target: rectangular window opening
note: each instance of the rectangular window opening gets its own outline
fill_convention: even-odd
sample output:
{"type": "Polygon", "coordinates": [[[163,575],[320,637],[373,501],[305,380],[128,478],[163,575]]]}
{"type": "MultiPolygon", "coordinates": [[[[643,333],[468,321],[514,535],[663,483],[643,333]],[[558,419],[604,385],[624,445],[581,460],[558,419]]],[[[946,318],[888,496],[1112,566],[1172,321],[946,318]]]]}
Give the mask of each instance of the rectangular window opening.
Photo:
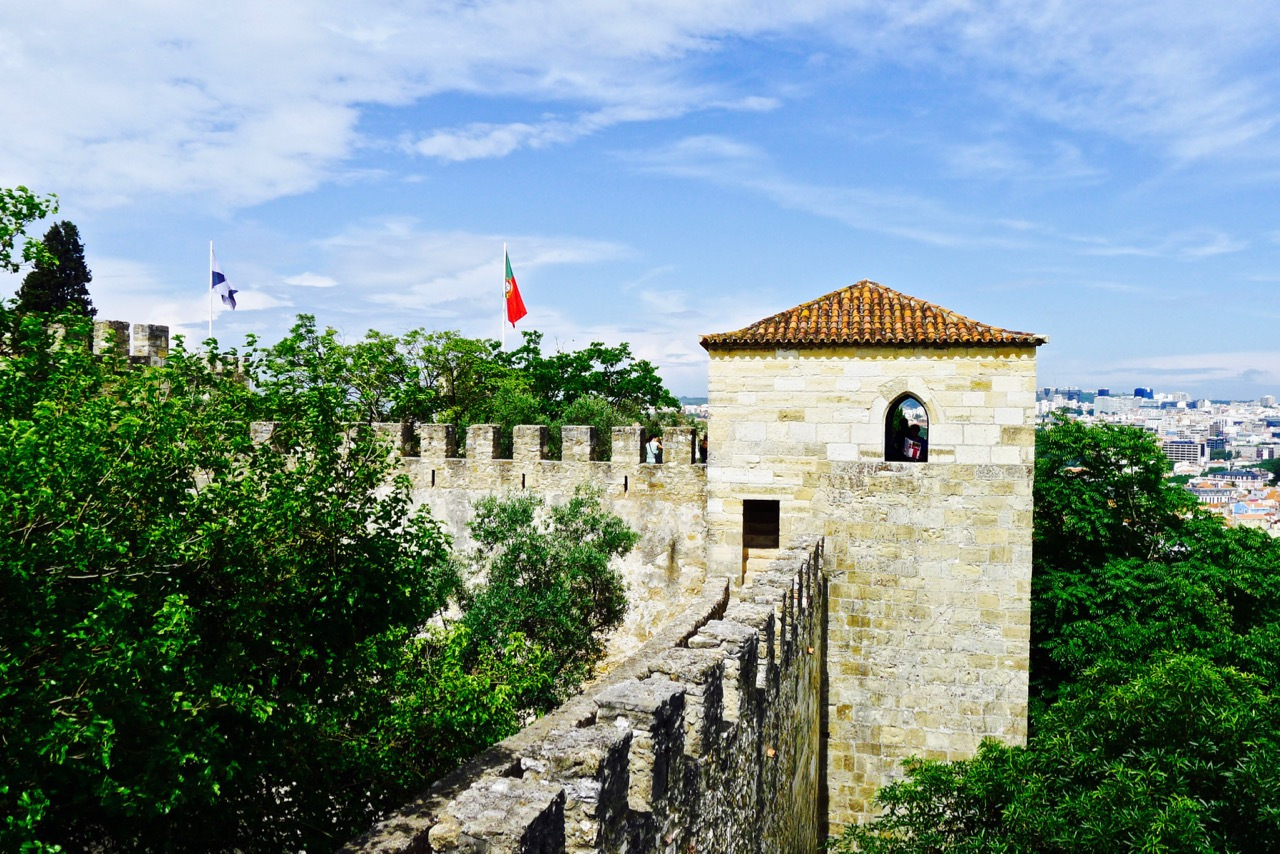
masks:
{"type": "Polygon", "coordinates": [[[748,548],[768,548],[773,549],[779,547],[779,500],[754,500],[748,499],[743,501],[743,547],[748,548]]]}

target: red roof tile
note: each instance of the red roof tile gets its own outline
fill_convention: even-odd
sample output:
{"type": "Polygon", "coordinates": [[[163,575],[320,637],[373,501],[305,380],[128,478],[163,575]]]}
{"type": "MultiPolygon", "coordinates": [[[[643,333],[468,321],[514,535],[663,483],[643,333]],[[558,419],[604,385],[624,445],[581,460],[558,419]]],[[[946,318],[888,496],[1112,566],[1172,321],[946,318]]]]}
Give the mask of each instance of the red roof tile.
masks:
{"type": "Polygon", "coordinates": [[[759,321],[737,331],[702,336],[701,345],[707,349],[741,346],[835,346],[844,345],[899,346],[936,346],[959,345],[972,346],[1039,345],[1047,342],[1047,337],[1030,333],[1011,331],[983,324],[943,308],[866,280],[857,283],[759,321]]]}

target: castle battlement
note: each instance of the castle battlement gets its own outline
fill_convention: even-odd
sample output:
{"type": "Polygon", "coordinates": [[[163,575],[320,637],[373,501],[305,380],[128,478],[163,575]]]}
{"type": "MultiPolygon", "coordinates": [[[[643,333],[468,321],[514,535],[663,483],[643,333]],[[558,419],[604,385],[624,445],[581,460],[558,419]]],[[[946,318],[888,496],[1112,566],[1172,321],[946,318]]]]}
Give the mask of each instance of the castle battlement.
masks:
{"type": "Polygon", "coordinates": [[[436,784],[424,796],[383,821],[343,851],[627,851],[769,852],[813,850],[822,834],[817,782],[809,771],[819,761],[818,710],[825,608],[824,553],[821,541],[810,550],[789,553],[756,576],[731,605],[725,582],[716,585],[620,667],[565,705],[472,760],[436,784]],[[809,790],[794,788],[788,781],[812,779],[809,790]],[[791,796],[775,797],[780,787],[791,796]]]}
{"type": "Polygon", "coordinates": [[[103,320],[94,322],[94,332],[93,353],[98,354],[113,352],[136,363],[147,364],[157,364],[169,355],[169,326],[137,323],[131,325],[126,321],[103,320]]]}
{"type": "MultiPolygon", "coordinates": [[[[664,622],[679,613],[690,599],[701,596],[707,577],[706,550],[706,465],[693,463],[694,431],[690,428],[666,428],[663,433],[666,450],[663,464],[641,463],[641,428],[636,426],[612,428],[612,460],[600,460],[597,430],[589,426],[567,426],[562,429],[562,460],[547,460],[547,428],[537,425],[515,426],[512,458],[499,458],[499,425],[472,425],[467,432],[466,457],[458,456],[457,430],[450,424],[419,424],[407,435],[398,422],[351,426],[351,430],[370,429],[383,436],[399,459],[399,471],[410,479],[413,502],[427,506],[457,547],[465,550],[472,545],[469,527],[475,502],[484,497],[532,493],[554,503],[566,502],[580,486],[596,488],[604,505],[641,536],[637,545],[618,565],[628,590],[628,610],[621,627],[610,637],[609,661],[619,660],[647,641],[664,622]]],[[[267,421],[250,424],[251,437],[258,443],[270,442],[276,425],[267,421]]]]}

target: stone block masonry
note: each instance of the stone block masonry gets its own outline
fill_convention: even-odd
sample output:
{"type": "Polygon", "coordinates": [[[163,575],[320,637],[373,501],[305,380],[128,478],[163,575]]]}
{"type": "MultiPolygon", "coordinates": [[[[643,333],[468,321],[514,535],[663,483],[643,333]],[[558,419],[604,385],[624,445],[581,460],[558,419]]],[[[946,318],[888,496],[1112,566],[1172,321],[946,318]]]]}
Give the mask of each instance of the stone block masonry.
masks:
{"type": "Polygon", "coordinates": [[[826,604],[823,543],[789,552],[755,576],[730,605],[727,583],[721,580],[623,664],[569,703],[469,762],[342,850],[348,852],[523,852],[527,854],[610,852],[681,854],[804,854],[819,851],[826,831],[822,812],[821,701],[826,604]]]}
{"type": "Polygon", "coordinates": [[[781,546],[798,537],[824,535],[830,550],[831,606],[828,622],[827,795],[831,830],[875,816],[874,792],[902,776],[901,759],[914,755],[942,759],[970,758],[984,736],[1019,745],[1026,739],[1034,431],[1035,347],[828,347],[805,350],[713,350],[709,376],[710,439],[716,457],[708,472],[708,575],[751,575],[754,549],[743,548],[744,501],[777,501],[781,546]],[[929,455],[926,463],[885,462],[886,422],[893,403],[906,395],[916,398],[928,413],[929,455]]]}
{"type": "Polygon", "coordinates": [[[169,330],[168,326],[137,323],[132,325],[132,336],[129,323],[121,321],[104,320],[94,322],[94,337],[93,352],[101,354],[109,351],[128,358],[136,364],[159,365],[169,355],[169,330]]]}
{"type": "MultiPolygon", "coordinates": [[[[640,462],[640,427],[614,428],[612,438],[613,460],[598,460],[596,429],[586,426],[562,427],[562,460],[547,460],[547,429],[536,425],[515,427],[512,459],[498,459],[498,426],[473,424],[468,430],[465,459],[457,456],[458,439],[451,425],[427,424],[416,427],[417,455],[401,457],[401,469],[411,479],[414,502],[427,505],[459,549],[471,546],[469,527],[475,501],[483,497],[533,493],[552,503],[564,503],[580,485],[597,488],[604,505],[641,536],[636,548],[618,566],[628,588],[628,610],[623,626],[610,637],[609,662],[616,661],[638,648],[655,630],[701,593],[706,579],[705,466],[693,463],[693,431],[688,428],[667,428],[664,432],[665,458],[661,465],[640,462]]],[[[395,442],[400,425],[386,425],[386,432],[395,442]]],[[[404,450],[413,450],[413,441],[404,443],[404,450]]]]}

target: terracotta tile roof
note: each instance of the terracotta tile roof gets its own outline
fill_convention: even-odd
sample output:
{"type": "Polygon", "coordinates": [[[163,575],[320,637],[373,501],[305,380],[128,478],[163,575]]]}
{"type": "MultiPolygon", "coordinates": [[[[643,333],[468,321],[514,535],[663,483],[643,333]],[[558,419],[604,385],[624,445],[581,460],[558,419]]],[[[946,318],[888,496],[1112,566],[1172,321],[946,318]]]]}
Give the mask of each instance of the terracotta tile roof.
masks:
{"type": "Polygon", "coordinates": [[[983,324],[943,308],[864,279],[857,283],[759,321],[737,331],[706,335],[700,340],[703,348],[763,345],[830,346],[846,345],[913,346],[965,345],[970,346],[1039,345],[1047,342],[1047,336],[1011,331],[983,324]]]}

